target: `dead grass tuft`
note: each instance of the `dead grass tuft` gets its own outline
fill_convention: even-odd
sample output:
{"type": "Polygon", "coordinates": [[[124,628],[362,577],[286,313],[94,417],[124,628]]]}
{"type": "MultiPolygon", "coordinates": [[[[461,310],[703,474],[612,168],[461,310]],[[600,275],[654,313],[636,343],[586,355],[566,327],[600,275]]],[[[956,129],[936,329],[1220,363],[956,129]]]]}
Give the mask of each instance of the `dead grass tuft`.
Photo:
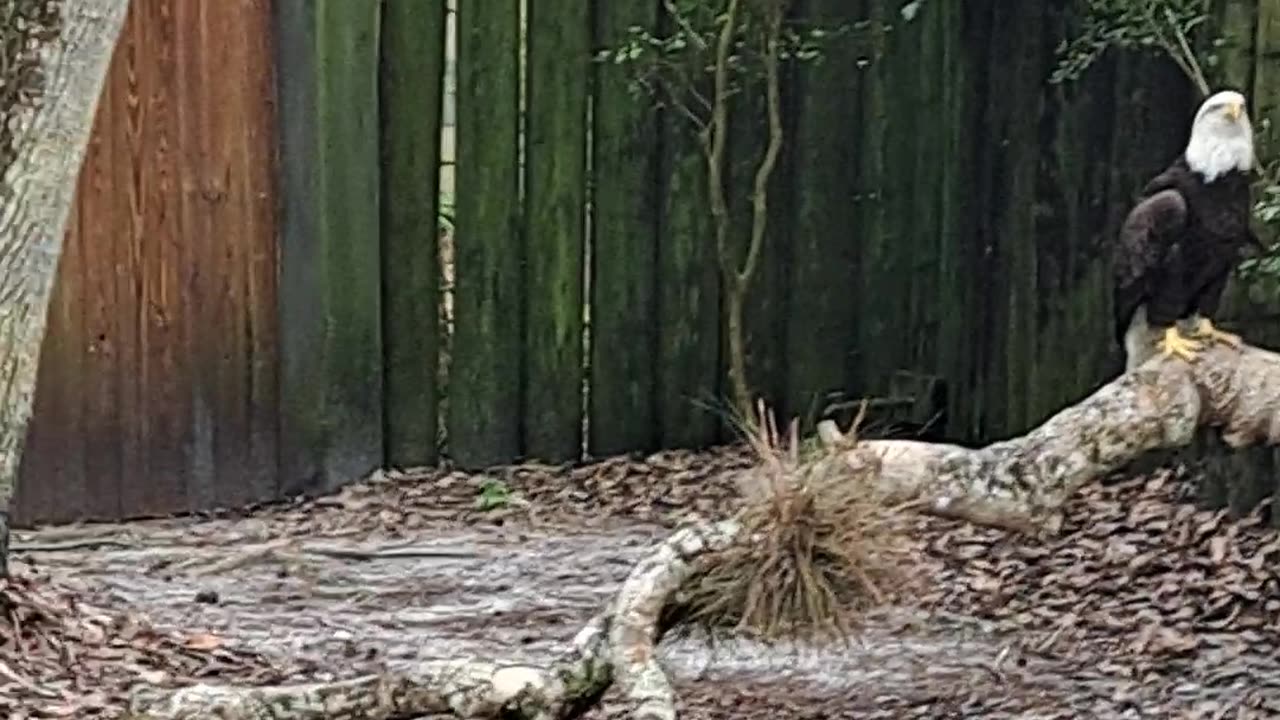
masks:
{"type": "Polygon", "coordinates": [[[706,569],[684,585],[667,619],[670,627],[703,630],[713,637],[726,632],[747,633],[770,641],[782,639],[848,638],[857,632],[867,611],[890,603],[910,584],[913,552],[894,519],[901,516],[904,507],[890,507],[829,450],[823,458],[802,455],[796,423],[791,424],[785,444],[762,406],[759,419],[743,432],[760,459],[759,467],[743,478],[744,506],[738,517],[744,528],[740,542],[708,559],[706,569]]]}

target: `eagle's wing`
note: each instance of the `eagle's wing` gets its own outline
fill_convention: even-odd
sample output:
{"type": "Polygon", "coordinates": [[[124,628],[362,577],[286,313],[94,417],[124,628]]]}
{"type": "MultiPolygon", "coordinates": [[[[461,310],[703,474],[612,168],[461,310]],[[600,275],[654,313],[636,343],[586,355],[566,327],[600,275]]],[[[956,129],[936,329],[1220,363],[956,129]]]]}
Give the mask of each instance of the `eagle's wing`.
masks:
{"type": "Polygon", "coordinates": [[[1184,198],[1176,189],[1165,189],[1142,200],[1130,211],[1120,230],[1113,260],[1114,283],[1113,294],[1113,307],[1116,337],[1121,343],[1136,310],[1148,300],[1155,273],[1176,250],[1175,241],[1187,218],[1187,206],[1184,198]]]}

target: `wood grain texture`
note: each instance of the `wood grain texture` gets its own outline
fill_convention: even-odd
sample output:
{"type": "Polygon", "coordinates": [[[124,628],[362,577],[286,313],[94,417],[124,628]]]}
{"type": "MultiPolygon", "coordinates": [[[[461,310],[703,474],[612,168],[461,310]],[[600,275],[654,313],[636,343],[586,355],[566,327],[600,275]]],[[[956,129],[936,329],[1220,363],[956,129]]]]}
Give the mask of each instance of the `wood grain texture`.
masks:
{"type": "Polygon", "coordinates": [[[277,496],[276,265],[274,75],[270,4],[267,0],[134,0],[106,80],[77,191],[77,203],[57,281],[41,367],[40,388],[16,510],[20,522],[146,516],[273,499],[277,496]]]}
{"type": "Polygon", "coordinates": [[[437,461],[440,339],[439,192],[443,87],[445,70],[446,4],[399,1],[383,5],[380,62],[382,209],[381,255],[383,322],[385,463],[400,467],[431,464],[437,461]]]}
{"type": "Polygon", "coordinates": [[[447,439],[450,458],[463,467],[472,468],[510,462],[520,456],[522,349],[523,288],[519,148],[519,0],[471,0],[460,4],[456,18],[458,31],[457,164],[455,324],[448,388],[447,439]]]}
{"type": "MultiPolygon", "coordinates": [[[[707,160],[693,122],[677,111],[661,112],[659,151],[661,200],[656,274],[657,342],[655,385],[658,443],[660,447],[699,448],[717,442],[722,421],[731,405],[721,363],[723,313],[715,226],[711,215],[707,160]]],[[[713,92],[711,78],[700,68],[687,68],[705,98],[713,92]]],[[[674,22],[665,8],[659,20],[661,27],[671,27],[674,22]]]]}
{"type": "Polygon", "coordinates": [[[591,30],[588,0],[539,0],[529,5],[528,85],[526,119],[525,284],[528,299],[525,304],[524,349],[523,443],[525,457],[550,462],[576,461],[582,456],[583,399],[583,320],[587,174],[587,101],[589,86],[591,30]]]}
{"type": "MultiPolygon", "coordinates": [[[[655,425],[656,275],[659,207],[657,114],[632,98],[625,68],[602,62],[596,68],[593,109],[591,271],[591,329],[588,452],[595,456],[653,449],[657,438],[655,425]]],[[[613,48],[623,42],[631,25],[655,29],[658,16],[657,0],[622,3],[611,0],[595,0],[595,48],[613,48]]]]}
{"type": "Polygon", "coordinates": [[[383,460],[383,356],[381,330],[379,121],[378,110],[379,4],[325,0],[276,2],[278,43],[284,243],[281,254],[279,320],[281,328],[281,487],[287,494],[328,492],[379,467],[383,460]]]}
{"type": "MultiPolygon", "coordinates": [[[[807,64],[799,73],[798,117],[791,144],[795,165],[794,213],[791,228],[779,229],[778,236],[789,237],[790,253],[785,336],[779,344],[786,349],[786,413],[791,416],[801,416],[810,428],[830,400],[840,400],[857,385],[853,374],[859,313],[850,308],[849,293],[831,292],[831,288],[848,288],[855,282],[861,237],[851,231],[858,218],[858,170],[861,154],[859,100],[866,72],[849,72],[864,58],[865,48],[860,43],[846,42],[829,47],[823,62],[807,64]]],[[[806,4],[803,21],[818,26],[833,25],[863,18],[866,3],[843,0],[813,0],[806,4]]]]}

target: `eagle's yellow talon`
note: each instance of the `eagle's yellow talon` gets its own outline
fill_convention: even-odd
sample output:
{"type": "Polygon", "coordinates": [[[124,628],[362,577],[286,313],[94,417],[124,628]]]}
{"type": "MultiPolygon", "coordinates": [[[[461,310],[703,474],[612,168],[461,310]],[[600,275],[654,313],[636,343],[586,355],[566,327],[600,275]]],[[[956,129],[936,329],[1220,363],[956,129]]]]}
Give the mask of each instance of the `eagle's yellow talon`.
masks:
{"type": "Polygon", "coordinates": [[[1208,338],[1211,343],[1216,342],[1237,349],[1243,346],[1241,336],[1216,329],[1209,318],[1199,318],[1193,333],[1193,337],[1204,338],[1208,338]]]}
{"type": "Polygon", "coordinates": [[[1199,357],[1195,354],[1203,349],[1200,342],[1183,337],[1174,325],[1165,330],[1163,337],[1157,344],[1158,349],[1167,357],[1175,355],[1189,362],[1196,362],[1199,357]]]}

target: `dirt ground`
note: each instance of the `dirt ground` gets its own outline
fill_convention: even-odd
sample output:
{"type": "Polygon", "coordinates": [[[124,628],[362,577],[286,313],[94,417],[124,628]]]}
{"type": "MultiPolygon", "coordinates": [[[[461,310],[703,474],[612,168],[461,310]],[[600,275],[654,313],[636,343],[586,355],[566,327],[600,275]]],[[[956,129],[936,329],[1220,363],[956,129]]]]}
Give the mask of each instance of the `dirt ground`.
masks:
{"type": "MultiPolygon", "coordinates": [[[[41,529],[15,537],[16,571],[31,594],[53,587],[64,609],[100,618],[101,631],[46,631],[49,661],[32,665],[35,630],[0,632],[0,705],[14,717],[119,717],[119,696],[131,681],[178,682],[196,678],[249,682],[346,676],[415,660],[466,655],[539,661],[555,655],[624,578],[634,560],[690,512],[710,516],[729,508],[737,494],[726,472],[745,465],[744,456],[729,450],[705,454],[665,453],[642,460],[617,459],[570,470],[521,466],[481,477],[443,471],[376,477],[329,498],[219,517],[41,529]],[[68,647],[79,647],[80,659],[67,663],[68,647]],[[510,494],[485,488],[497,479],[510,494]]],[[[743,640],[709,646],[698,638],[672,639],[663,644],[664,660],[679,690],[683,718],[869,718],[1280,717],[1280,576],[1280,537],[1257,515],[1236,522],[1185,503],[1192,481],[1167,471],[1097,486],[1072,503],[1063,535],[1040,544],[1010,539],[1002,533],[919,517],[904,529],[919,543],[930,590],[874,615],[856,644],[827,647],[767,647],[743,640]]],[[[58,615],[46,597],[27,626],[58,615]]],[[[608,699],[590,718],[617,718],[619,709],[608,699]]]]}

